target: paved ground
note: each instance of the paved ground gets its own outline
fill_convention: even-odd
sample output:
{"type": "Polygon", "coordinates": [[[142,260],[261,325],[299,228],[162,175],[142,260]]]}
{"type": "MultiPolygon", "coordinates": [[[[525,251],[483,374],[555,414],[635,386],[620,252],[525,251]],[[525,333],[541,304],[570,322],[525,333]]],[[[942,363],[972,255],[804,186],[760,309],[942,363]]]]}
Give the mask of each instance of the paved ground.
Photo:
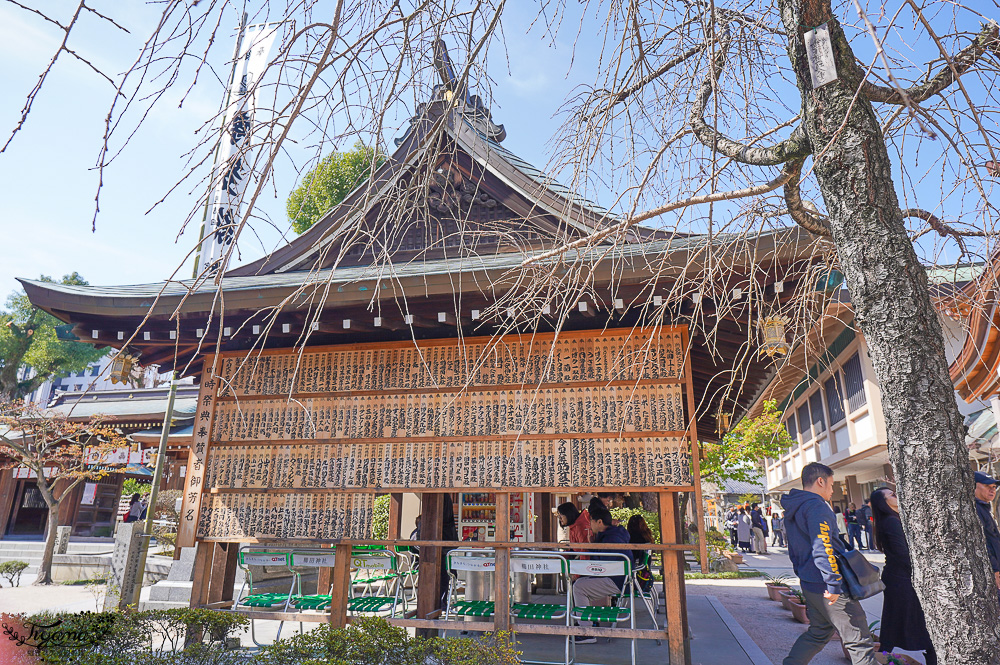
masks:
{"type": "Polygon", "coordinates": [[[47,610],[55,612],[72,612],[95,611],[98,605],[94,595],[86,586],[78,585],[71,586],[57,585],[38,587],[32,586],[30,582],[18,587],[0,587],[0,613],[20,613],[31,614],[47,610]]]}
{"type": "MultiPolygon", "coordinates": [[[[779,665],[791,646],[806,627],[796,622],[780,603],[768,601],[763,578],[734,580],[689,580],[687,587],[693,665],[779,665]]],[[[33,587],[29,585],[16,588],[0,588],[0,612],[76,611],[95,610],[96,602],[93,593],[84,586],[33,587]]],[[[616,640],[578,647],[578,661],[611,665],[631,663],[628,640],[616,640]]],[[[522,648],[527,658],[562,662],[563,642],[559,639],[524,636],[522,648]]],[[[767,556],[746,555],[746,562],[741,568],[753,568],[772,575],[792,572],[784,548],[773,548],[767,556]]],[[[636,663],[666,663],[666,645],[657,646],[653,641],[639,641],[636,663]]],[[[813,665],[843,665],[847,663],[838,643],[832,643],[813,661],[813,665]]],[[[257,638],[262,641],[272,641],[278,627],[276,622],[258,622],[257,638]]],[[[881,612],[881,595],[862,602],[871,620],[878,620],[881,612]]],[[[881,554],[865,552],[874,564],[882,566],[881,554]]],[[[640,625],[652,627],[644,611],[639,610],[640,625]]],[[[283,636],[298,628],[298,624],[286,624],[282,631],[283,636]]],[[[662,623],[663,615],[659,614],[656,619],[662,623]]],[[[248,634],[243,641],[250,645],[248,634]]]]}
{"type": "MultiPolygon", "coordinates": [[[[775,665],[781,663],[795,640],[808,627],[795,621],[789,612],[782,607],[780,603],[768,600],[763,579],[743,579],[739,580],[689,580],[686,585],[689,599],[703,594],[716,597],[733,617],[775,665]]],[[[769,555],[744,555],[747,563],[740,568],[759,570],[770,575],[788,574],[793,577],[793,586],[798,584],[792,573],[791,565],[784,548],[769,548],[769,555]]],[[[812,661],[812,665],[844,665],[849,662],[843,655],[839,642],[833,642],[812,661]]],[[[878,595],[862,602],[870,621],[877,621],[881,615],[882,596],[878,595]]],[[[875,565],[880,567],[885,563],[882,553],[865,551],[865,555],[875,565]]]]}

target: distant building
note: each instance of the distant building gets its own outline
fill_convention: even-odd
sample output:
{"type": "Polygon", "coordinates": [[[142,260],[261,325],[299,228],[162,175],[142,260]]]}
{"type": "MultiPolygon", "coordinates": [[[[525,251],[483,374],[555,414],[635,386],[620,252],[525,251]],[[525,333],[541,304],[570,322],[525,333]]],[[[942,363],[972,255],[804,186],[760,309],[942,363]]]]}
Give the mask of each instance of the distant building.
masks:
{"type": "MultiPolygon", "coordinates": [[[[765,460],[765,478],[768,492],[777,495],[799,486],[799,478],[803,465],[819,461],[833,468],[835,483],[834,503],[846,507],[850,502],[860,506],[864,498],[893,474],[888,460],[886,427],[881,404],[881,390],[870,361],[866,340],[854,325],[854,316],[847,290],[843,288],[828,305],[819,325],[811,331],[806,340],[793,348],[748,411],[749,418],[759,415],[766,400],[775,400],[794,444],[781,458],[765,460]]],[[[930,275],[939,309],[949,363],[959,355],[966,336],[966,319],[958,308],[948,306],[949,299],[973,281],[982,266],[961,266],[935,270],[930,275]]],[[[956,394],[956,401],[968,428],[971,459],[981,456],[980,447],[996,436],[996,422],[988,404],[975,398],[969,403],[956,394]]]]}
{"type": "MultiPolygon", "coordinates": [[[[45,406],[63,392],[134,390],[138,388],[152,388],[170,381],[170,373],[160,373],[156,366],[141,370],[141,379],[136,386],[111,382],[109,366],[118,350],[111,349],[107,355],[92,363],[82,371],[71,372],[48,380],[25,397],[26,401],[45,406]]],[[[34,375],[34,370],[29,366],[23,366],[19,373],[18,380],[26,380],[34,375]]],[[[190,383],[194,379],[187,379],[183,383],[190,383]]]]}
{"type": "MultiPolygon", "coordinates": [[[[118,518],[118,507],[124,479],[131,478],[149,481],[153,475],[149,453],[155,450],[167,402],[169,386],[154,388],[81,392],[59,392],[49,407],[75,421],[86,422],[95,414],[108,416],[113,424],[132,442],[129,452],[129,462],[122,473],[115,473],[77,485],[60,505],[59,524],[73,526],[72,535],[86,537],[111,537],[118,518]],[[134,438],[135,434],[147,434],[145,438],[134,438]],[[149,436],[154,429],[157,436],[149,436]]],[[[41,538],[45,532],[48,512],[37,485],[37,477],[25,468],[11,468],[0,473],[0,537],[41,538]]],[[[198,386],[182,386],[178,389],[173,411],[173,429],[183,431],[190,430],[197,406],[198,386]]],[[[168,450],[162,489],[178,489],[186,472],[187,446],[172,445],[168,450]]]]}

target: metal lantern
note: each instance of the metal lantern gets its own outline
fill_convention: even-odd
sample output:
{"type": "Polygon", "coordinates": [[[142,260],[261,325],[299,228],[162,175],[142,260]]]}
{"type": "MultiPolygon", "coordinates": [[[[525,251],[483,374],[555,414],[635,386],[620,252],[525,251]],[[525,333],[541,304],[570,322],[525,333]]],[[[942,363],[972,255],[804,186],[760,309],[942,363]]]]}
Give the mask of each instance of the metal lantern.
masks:
{"type": "Polygon", "coordinates": [[[786,333],[785,328],[787,321],[786,317],[772,316],[763,319],[760,323],[763,339],[762,352],[766,353],[769,357],[782,357],[786,356],[789,350],[789,346],[786,341],[786,333]]]}
{"type": "Polygon", "coordinates": [[[125,384],[129,382],[132,370],[135,360],[131,355],[121,350],[115,357],[112,362],[110,376],[110,380],[113,384],[118,383],[125,384]]]}
{"type": "Polygon", "coordinates": [[[721,435],[727,433],[730,428],[730,424],[731,414],[723,412],[721,409],[714,415],[716,416],[717,432],[721,435]]]}

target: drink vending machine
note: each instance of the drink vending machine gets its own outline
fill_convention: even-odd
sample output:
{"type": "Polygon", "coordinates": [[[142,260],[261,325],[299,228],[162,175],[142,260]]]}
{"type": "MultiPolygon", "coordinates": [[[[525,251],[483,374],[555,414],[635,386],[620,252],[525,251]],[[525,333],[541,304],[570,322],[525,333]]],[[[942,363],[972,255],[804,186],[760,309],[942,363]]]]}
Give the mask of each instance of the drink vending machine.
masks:
{"type": "MultiPolygon", "coordinates": [[[[458,531],[460,539],[464,541],[498,541],[496,533],[496,502],[494,493],[462,493],[459,498],[458,531]]],[[[510,512],[509,523],[511,531],[510,541],[533,542],[535,534],[534,493],[510,493],[510,512]]]]}

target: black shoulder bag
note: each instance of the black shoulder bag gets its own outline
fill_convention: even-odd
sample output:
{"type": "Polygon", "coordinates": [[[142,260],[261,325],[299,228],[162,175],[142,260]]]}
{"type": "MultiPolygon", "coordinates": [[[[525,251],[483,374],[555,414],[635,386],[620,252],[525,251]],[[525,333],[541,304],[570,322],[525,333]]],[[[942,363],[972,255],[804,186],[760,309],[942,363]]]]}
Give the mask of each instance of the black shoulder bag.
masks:
{"type": "Polygon", "coordinates": [[[869,598],[882,592],[885,587],[879,576],[879,569],[872,564],[857,550],[852,550],[834,554],[843,579],[846,593],[851,599],[860,600],[869,598]]]}

